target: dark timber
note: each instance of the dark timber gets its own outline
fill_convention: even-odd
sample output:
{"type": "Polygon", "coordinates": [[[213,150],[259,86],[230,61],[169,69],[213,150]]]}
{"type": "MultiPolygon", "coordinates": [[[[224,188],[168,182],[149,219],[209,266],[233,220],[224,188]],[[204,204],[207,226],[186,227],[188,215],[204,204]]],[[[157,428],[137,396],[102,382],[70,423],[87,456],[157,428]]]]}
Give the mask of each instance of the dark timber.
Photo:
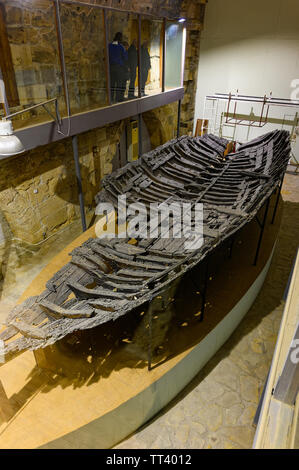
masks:
{"type": "MultiPolygon", "coordinates": [[[[226,241],[233,240],[235,234],[255,217],[260,209],[265,206],[264,219],[260,226],[261,230],[255,258],[256,263],[262,244],[262,237],[268,211],[270,197],[275,190],[279,192],[288,161],[290,151],[289,134],[285,131],[273,131],[239,147],[238,152],[225,154],[228,140],[211,135],[196,137],[184,136],[173,140],[144,155],[136,161],[129,163],[108,176],[101,182],[103,189],[96,197],[97,203],[109,202],[117,208],[117,197],[126,193],[127,203],[141,202],[148,208],[151,202],[159,203],[191,203],[191,216],[197,202],[203,203],[203,245],[194,249],[186,247],[186,238],[162,238],[159,230],[158,236],[151,234],[152,238],[139,238],[133,241],[129,238],[95,239],[91,238],[73,250],[71,261],[60,269],[47,283],[41,295],[29,298],[10,312],[6,321],[7,328],[0,334],[0,338],[4,343],[5,360],[8,361],[24,350],[35,350],[52,344],[74,331],[90,329],[110,321],[114,321],[141,305],[149,302],[166,290],[189,270],[196,266],[207,266],[209,256],[226,241]]],[[[148,360],[151,369],[151,311],[149,308],[149,337],[148,360]]],[[[208,269],[205,273],[204,290],[205,294],[208,277],[208,269]]],[[[201,320],[204,315],[205,299],[203,299],[201,320]]]]}

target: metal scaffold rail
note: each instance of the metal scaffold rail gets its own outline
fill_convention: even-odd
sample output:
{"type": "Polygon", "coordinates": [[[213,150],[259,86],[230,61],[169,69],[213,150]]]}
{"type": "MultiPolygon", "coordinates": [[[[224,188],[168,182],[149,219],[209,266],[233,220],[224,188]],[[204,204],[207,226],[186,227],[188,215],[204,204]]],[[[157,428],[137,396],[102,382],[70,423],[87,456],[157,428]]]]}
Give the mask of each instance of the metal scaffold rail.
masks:
{"type": "Polygon", "coordinates": [[[239,94],[237,89],[237,93],[216,93],[205,96],[203,112],[203,118],[201,121],[201,135],[207,132],[211,132],[222,137],[229,137],[233,140],[237,140],[237,126],[244,126],[248,128],[247,134],[247,138],[241,140],[249,141],[249,133],[251,128],[261,128],[268,124],[274,124],[289,128],[291,134],[295,140],[295,130],[299,123],[299,118],[297,110],[299,107],[299,100],[273,97],[271,91],[269,95],[260,96],[239,94]],[[276,107],[289,108],[296,111],[291,115],[282,114],[284,115],[277,117],[270,117],[270,111],[271,107],[276,107]],[[252,105],[250,112],[244,113],[238,112],[238,105],[247,104],[252,105]],[[224,135],[224,126],[234,128],[231,136],[224,135]],[[253,106],[262,105],[257,114],[253,110],[253,106]]]}

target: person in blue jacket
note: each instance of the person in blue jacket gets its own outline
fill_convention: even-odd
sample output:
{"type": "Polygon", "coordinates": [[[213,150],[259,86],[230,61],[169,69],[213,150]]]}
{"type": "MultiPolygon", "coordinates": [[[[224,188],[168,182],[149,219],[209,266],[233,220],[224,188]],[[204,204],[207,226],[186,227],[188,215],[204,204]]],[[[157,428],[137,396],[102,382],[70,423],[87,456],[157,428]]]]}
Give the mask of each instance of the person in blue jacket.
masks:
{"type": "Polygon", "coordinates": [[[126,83],[126,66],[128,58],[128,54],[124,47],[121,43],[122,43],[122,32],[117,32],[114,37],[113,42],[109,44],[109,55],[110,73],[111,93],[111,97],[112,103],[119,102],[124,100],[124,94],[125,90],[124,83],[126,83]]]}

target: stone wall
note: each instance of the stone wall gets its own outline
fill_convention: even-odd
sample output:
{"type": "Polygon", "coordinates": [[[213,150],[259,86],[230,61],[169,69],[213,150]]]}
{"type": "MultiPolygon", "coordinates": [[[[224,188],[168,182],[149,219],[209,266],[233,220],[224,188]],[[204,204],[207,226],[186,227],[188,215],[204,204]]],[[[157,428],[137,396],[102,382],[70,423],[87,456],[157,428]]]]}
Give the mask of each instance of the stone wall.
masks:
{"type": "MultiPolygon", "coordinates": [[[[10,292],[17,276],[22,276],[26,265],[32,270],[33,260],[41,261],[39,253],[43,253],[44,259],[47,254],[47,247],[55,255],[55,239],[62,234],[69,243],[74,236],[79,235],[81,231],[80,214],[71,139],[64,139],[63,142],[56,143],[32,150],[17,158],[0,161],[0,298],[2,289],[5,293],[10,292]],[[2,285],[5,280],[5,290],[2,285]],[[22,274],[17,274],[20,269],[22,274]]],[[[101,179],[113,170],[113,161],[117,154],[117,146],[125,127],[126,121],[119,122],[82,134],[78,136],[78,144],[87,220],[91,219],[94,207],[94,198],[100,187],[101,179]]],[[[60,250],[64,246],[60,238],[60,250]]]]}
{"type": "Polygon", "coordinates": [[[152,148],[155,148],[160,145],[176,137],[177,131],[177,103],[172,103],[167,105],[166,105],[147,112],[143,114],[143,119],[148,130],[150,138],[152,148]]]}
{"type": "Polygon", "coordinates": [[[187,134],[193,131],[193,125],[195,105],[195,100],[198,68],[200,49],[200,34],[203,27],[206,0],[197,0],[191,1],[187,0],[183,0],[181,7],[181,15],[187,19],[187,28],[186,51],[185,59],[184,82],[184,86],[185,92],[181,112],[181,124],[180,131],[181,135],[187,134]]]}
{"type": "MultiPolygon", "coordinates": [[[[22,107],[41,102],[54,97],[59,97],[59,106],[62,114],[66,114],[60,67],[53,3],[48,0],[35,0],[31,2],[24,0],[14,0],[4,3],[6,18],[6,25],[16,79],[20,105],[22,107]]],[[[103,22],[102,13],[99,9],[84,7],[77,8],[67,4],[61,4],[61,23],[70,101],[71,112],[75,113],[91,107],[99,107],[107,104],[105,64],[103,22]]],[[[19,119],[25,121],[33,116],[32,112],[20,115],[19,119]]],[[[38,108],[33,113],[48,117],[43,108],[38,108]]]]}

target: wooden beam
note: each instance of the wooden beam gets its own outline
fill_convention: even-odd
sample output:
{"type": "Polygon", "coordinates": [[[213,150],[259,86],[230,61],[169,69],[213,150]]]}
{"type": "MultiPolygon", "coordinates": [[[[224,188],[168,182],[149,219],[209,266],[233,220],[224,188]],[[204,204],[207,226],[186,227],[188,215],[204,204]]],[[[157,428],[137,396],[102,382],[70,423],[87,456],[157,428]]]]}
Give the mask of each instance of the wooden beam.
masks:
{"type": "Polygon", "coordinates": [[[206,134],[208,130],[208,126],[209,122],[207,119],[203,120],[204,119],[197,119],[195,134],[194,136],[196,137],[199,136],[206,134]]]}

